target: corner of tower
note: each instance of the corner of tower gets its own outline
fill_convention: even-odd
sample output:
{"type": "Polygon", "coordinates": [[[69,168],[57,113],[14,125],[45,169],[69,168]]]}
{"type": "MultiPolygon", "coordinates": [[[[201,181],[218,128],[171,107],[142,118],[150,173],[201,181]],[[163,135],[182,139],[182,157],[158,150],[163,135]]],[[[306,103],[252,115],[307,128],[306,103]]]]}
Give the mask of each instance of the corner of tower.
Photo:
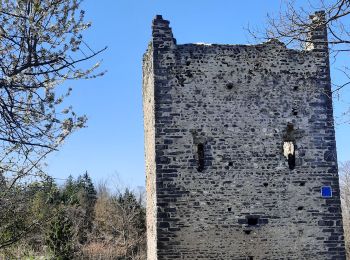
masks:
{"type": "Polygon", "coordinates": [[[313,14],[309,16],[311,21],[308,27],[308,32],[307,39],[306,50],[312,52],[315,58],[315,63],[318,68],[318,75],[317,77],[319,86],[323,89],[323,93],[330,107],[332,107],[332,102],[331,83],[330,74],[329,51],[328,43],[327,26],[327,19],[325,11],[318,11],[313,14]]]}
{"type": "Polygon", "coordinates": [[[318,11],[311,15],[310,14],[310,18],[311,22],[309,26],[307,38],[306,50],[310,50],[319,52],[323,52],[328,53],[328,41],[327,30],[326,15],[325,11],[318,11]]]}
{"type": "Polygon", "coordinates": [[[158,215],[157,208],[157,189],[158,169],[156,161],[157,153],[156,149],[157,125],[159,120],[157,111],[164,102],[166,103],[167,94],[170,89],[168,85],[167,77],[169,77],[169,68],[175,64],[175,57],[176,41],[173,36],[172,30],[169,26],[169,21],[163,19],[161,15],[157,15],[153,20],[152,25],[152,38],[143,57],[143,107],[144,121],[145,143],[145,156],[146,178],[147,201],[146,205],[147,223],[147,259],[152,260],[156,260],[158,247],[157,243],[158,239],[157,230],[158,215]]]}
{"type": "Polygon", "coordinates": [[[169,27],[170,22],[168,20],[164,20],[162,16],[163,15],[156,15],[152,22],[152,39],[154,47],[157,48],[165,49],[170,48],[170,49],[175,47],[176,45],[176,40],[173,36],[172,30],[170,26],[169,27]]]}

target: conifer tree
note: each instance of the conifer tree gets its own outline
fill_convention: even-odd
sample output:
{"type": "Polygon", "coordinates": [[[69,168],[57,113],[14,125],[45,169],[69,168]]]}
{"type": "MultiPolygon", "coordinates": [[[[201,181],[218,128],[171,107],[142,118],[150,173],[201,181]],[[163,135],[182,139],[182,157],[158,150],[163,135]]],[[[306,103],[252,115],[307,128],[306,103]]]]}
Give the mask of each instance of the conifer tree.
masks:
{"type": "Polygon", "coordinates": [[[82,222],[79,228],[79,235],[78,233],[79,242],[83,244],[88,240],[88,234],[92,232],[93,223],[94,217],[94,209],[97,198],[97,193],[90,177],[87,171],[83,175],[78,177],[77,184],[79,192],[78,191],[79,203],[83,210],[83,217],[82,222]]]}
{"type": "Polygon", "coordinates": [[[67,205],[71,205],[78,204],[78,199],[77,195],[78,191],[78,187],[76,182],[73,178],[72,175],[69,175],[63,187],[62,192],[62,199],[63,203],[67,205]]]}
{"type": "Polygon", "coordinates": [[[47,237],[46,243],[52,253],[57,260],[66,260],[73,259],[74,250],[72,241],[73,237],[72,227],[72,223],[71,221],[62,209],[52,221],[51,221],[47,237]]]}

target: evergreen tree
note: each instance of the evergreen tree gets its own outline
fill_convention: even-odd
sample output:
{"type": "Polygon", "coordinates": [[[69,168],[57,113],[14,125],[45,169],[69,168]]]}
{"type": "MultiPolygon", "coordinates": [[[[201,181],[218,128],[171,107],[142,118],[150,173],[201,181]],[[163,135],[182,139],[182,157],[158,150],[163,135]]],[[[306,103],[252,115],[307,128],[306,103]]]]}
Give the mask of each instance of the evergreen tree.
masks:
{"type": "Polygon", "coordinates": [[[89,175],[87,171],[83,175],[78,177],[77,184],[79,191],[83,192],[84,197],[82,203],[84,203],[85,201],[87,207],[90,207],[94,205],[96,201],[97,197],[97,193],[95,188],[89,175]]]}
{"type": "Polygon", "coordinates": [[[70,174],[62,189],[62,193],[61,197],[64,204],[69,214],[70,219],[74,220],[74,238],[77,245],[81,245],[86,243],[88,239],[88,235],[92,232],[94,216],[94,209],[97,198],[97,193],[89,175],[86,171],[83,175],[79,175],[76,181],[70,174]]]}
{"type": "Polygon", "coordinates": [[[73,258],[74,251],[73,247],[73,243],[72,238],[73,240],[72,224],[71,220],[67,216],[66,214],[62,209],[52,221],[51,220],[49,231],[48,231],[46,243],[49,248],[57,260],[68,260],[73,258]]]}
{"type": "Polygon", "coordinates": [[[90,177],[87,171],[81,176],[79,176],[77,182],[79,203],[83,210],[83,217],[82,222],[79,228],[78,236],[80,244],[84,244],[88,238],[88,234],[92,232],[93,223],[94,219],[94,209],[97,198],[97,193],[90,177]]]}
{"type": "Polygon", "coordinates": [[[69,175],[63,187],[62,192],[62,200],[64,204],[68,205],[72,205],[77,204],[79,203],[77,195],[78,191],[78,187],[77,182],[73,179],[72,175],[69,175]]]}

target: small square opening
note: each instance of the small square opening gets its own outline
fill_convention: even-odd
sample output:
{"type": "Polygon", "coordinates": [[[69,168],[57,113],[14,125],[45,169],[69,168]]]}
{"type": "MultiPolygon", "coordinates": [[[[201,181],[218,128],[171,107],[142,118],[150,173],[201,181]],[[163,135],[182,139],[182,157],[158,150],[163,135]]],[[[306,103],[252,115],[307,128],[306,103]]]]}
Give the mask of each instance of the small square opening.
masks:
{"type": "Polygon", "coordinates": [[[257,216],[247,216],[247,223],[249,226],[253,226],[258,225],[259,221],[259,217],[257,216]]]}
{"type": "Polygon", "coordinates": [[[227,89],[229,90],[233,89],[234,86],[233,83],[227,83],[226,86],[227,89]]]}

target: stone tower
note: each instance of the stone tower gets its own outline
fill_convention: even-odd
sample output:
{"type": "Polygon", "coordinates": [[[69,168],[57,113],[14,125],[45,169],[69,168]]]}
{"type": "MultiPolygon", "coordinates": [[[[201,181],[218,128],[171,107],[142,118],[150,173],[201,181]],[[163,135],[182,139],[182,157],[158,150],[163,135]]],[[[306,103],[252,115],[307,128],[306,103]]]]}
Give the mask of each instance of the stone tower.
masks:
{"type": "MultiPolygon", "coordinates": [[[[316,27],[309,37],[310,42],[304,51],[293,50],[276,40],[256,45],[176,44],[169,23],[158,15],[153,21],[152,39],[143,60],[143,95],[147,190],[147,224],[148,260],[201,259],[225,259],[229,260],[250,259],[299,259],[316,260],[345,259],[345,254],[338,181],[335,135],[333,121],[327,35],[326,27],[316,27]]],[[[318,11],[311,20],[324,19],[324,13],[318,11]]]]}

